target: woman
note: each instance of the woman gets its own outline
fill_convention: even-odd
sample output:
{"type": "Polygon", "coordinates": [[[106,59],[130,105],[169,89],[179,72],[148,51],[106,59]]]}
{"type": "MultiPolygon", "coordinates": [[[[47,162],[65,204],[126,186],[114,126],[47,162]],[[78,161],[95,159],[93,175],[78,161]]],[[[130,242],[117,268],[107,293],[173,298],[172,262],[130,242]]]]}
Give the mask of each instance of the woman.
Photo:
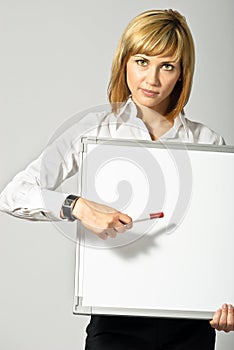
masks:
{"type": "MultiPolygon", "coordinates": [[[[192,36],[185,20],[178,12],[170,10],[152,10],[141,14],[131,21],[122,36],[113,62],[111,79],[109,86],[109,99],[112,106],[112,113],[93,113],[88,115],[79,123],[68,130],[45,150],[41,156],[24,171],[17,175],[1,194],[1,210],[16,216],[32,220],[59,220],[66,219],[72,221],[78,219],[95,234],[104,240],[109,236],[113,238],[127,229],[125,224],[131,224],[131,218],[127,215],[107,206],[73,195],[67,195],[54,191],[64,180],[79,170],[79,162],[77,155],[80,137],[84,135],[106,136],[117,138],[137,138],[153,140],[170,140],[195,143],[224,144],[224,139],[202,124],[190,121],[184,115],[184,109],[190,94],[194,69],[194,48],[192,36]]],[[[86,343],[86,350],[107,349],[156,349],[205,350],[214,349],[215,339],[215,329],[227,331],[234,330],[234,306],[224,304],[215,314],[212,321],[200,320],[124,317],[93,316],[87,330],[88,335],[86,343]]]]}

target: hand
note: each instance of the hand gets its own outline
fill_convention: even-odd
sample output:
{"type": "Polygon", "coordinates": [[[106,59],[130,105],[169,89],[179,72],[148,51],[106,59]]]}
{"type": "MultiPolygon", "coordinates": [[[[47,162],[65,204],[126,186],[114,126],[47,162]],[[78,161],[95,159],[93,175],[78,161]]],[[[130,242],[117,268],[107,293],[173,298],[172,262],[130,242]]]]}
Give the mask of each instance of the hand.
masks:
{"type": "Polygon", "coordinates": [[[211,326],[217,330],[220,331],[229,332],[234,330],[234,308],[231,304],[227,305],[228,304],[223,304],[222,308],[217,310],[214,315],[212,320],[210,322],[211,326]]]}
{"type": "Polygon", "coordinates": [[[73,216],[80,220],[85,227],[103,239],[107,239],[108,236],[115,238],[118,232],[122,233],[125,232],[127,228],[130,228],[132,219],[127,215],[120,212],[115,209],[108,206],[97,203],[83,198],[79,198],[74,207],[72,213],[73,216]],[[128,227],[124,226],[126,224],[130,224],[128,227]]]}

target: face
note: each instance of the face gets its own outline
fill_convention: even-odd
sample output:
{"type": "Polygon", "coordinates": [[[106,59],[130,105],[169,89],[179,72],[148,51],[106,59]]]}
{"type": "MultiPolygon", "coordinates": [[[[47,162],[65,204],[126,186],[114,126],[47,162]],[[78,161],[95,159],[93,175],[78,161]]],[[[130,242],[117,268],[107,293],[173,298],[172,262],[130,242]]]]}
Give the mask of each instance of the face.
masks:
{"type": "Polygon", "coordinates": [[[163,115],[166,113],[169,103],[171,93],[180,77],[181,73],[180,61],[173,61],[172,57],[156,56],[149,56],[142,54],[138,54],[130,57],[127,63],[126,72],[127,84],[132,95],[132,99],[139,107],[142,106],[150,108],[158,112],[163,115]]]}

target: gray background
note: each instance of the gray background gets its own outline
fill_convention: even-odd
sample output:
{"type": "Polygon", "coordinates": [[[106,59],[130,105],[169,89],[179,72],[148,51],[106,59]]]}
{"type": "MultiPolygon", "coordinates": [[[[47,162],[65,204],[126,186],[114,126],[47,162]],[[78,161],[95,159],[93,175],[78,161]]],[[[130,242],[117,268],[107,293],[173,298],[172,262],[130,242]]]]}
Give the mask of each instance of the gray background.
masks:
{"type": "MultiPolygon", "coordinates": [[[[233,0],[195,0],[145,1],[101,0],[97,1],[51,0],[34,1],[30,0],[0,0],[0,46],[1,50],[0,81],[0,114],[1,122],[0,135],[1,165],[0,186],[1,190],[12,177],[39,154],[59,126],[72,115],[89,107],[106,103],[106,91],[112,58],[120,35],[130,19],[138,13],[151,8],[176,8],[185,15],[194,35],[197,55],[196,74],[191,99],[186,109],[188,117],[203,122],[224,136],[228,144],[234,144],[231,91],[233,76],[233,22],[232,17],[234,6],[233,0]]],[[[63,236],[52,223],[31,223],[15,219],[0,213],[0,279],[0,345],[2,350],[52,350],[79,350],[83,348],[86,324],[89,318],[72,315],[75,244],[63,236]]],[[[229,350],[233,348],[234,334],[218,333],[217,350],[229,350]]]]}

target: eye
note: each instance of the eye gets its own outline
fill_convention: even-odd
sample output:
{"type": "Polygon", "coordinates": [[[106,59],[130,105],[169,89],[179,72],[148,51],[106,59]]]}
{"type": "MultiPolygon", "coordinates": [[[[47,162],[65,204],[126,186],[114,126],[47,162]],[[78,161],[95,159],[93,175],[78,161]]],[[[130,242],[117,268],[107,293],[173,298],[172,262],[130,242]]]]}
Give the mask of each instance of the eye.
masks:
{"type": "Polygon", "coordinates": [[[148,62],[146,60],[142,59],[137,59],[136,62],[137,64],[143,67],[147,66],[148,62]]]}
{"type": "Polygon", "coordinates": [[[162,65],[162,68],[167,71],[172,71],[174,68],[174,66],[170,64],[166,63],[162,65]]]}

